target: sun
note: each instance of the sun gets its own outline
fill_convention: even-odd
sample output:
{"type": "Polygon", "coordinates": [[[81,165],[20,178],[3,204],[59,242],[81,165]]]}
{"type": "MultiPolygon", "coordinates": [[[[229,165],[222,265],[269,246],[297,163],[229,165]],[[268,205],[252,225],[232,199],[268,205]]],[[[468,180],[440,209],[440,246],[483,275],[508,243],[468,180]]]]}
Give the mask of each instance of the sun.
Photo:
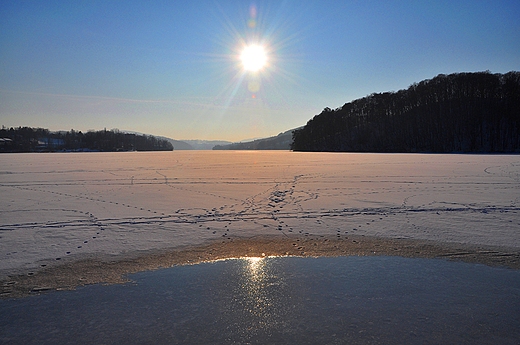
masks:
{"type": "Polygon", "coordinates": [[[242,63],[245,70],[251,72],[256,72],[262,69],[266,65],[267,61],[267,55],[265,49],[259,45],[253,44],[245,47],[240,55],[240,59],[242,63]]]}

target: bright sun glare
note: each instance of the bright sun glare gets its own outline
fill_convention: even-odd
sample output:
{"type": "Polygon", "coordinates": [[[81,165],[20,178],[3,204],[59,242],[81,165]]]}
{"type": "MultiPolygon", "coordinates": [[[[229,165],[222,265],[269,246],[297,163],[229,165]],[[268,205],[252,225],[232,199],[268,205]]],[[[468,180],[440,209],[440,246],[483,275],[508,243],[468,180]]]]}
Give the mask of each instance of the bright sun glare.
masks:
{"type": "Polygon", "coordinates": [[[265,51],[263,47],[258,45],[250,45],[245,47],[240,56],[240,60],[242,61],[243,66],[246,71],[254,72],[258,71],[264,67],[267,61],[267,56],[265,51]]]}

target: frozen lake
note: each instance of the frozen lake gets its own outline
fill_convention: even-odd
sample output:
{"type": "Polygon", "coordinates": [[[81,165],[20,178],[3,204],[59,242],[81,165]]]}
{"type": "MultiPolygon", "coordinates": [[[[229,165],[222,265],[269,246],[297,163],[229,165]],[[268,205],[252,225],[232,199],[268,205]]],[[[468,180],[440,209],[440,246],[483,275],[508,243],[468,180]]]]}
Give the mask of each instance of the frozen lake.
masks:
{"type": "Polygon", "coordinates": [[[380,256],[374,257],[301,258],[293,257],[277,257],[238,259],[176,267],[131,275],[133,282],[125,285],[92,285],[73,291],[61,291],[22,299],[0,300],[0,342],[14,344],[319,344],[517,344],[520,337],[520,271],[449,261],[380,256]]]}
{"type": "Polygon", "coordinates": [[[488,155],[340,154],[277,152],[184,151],[152,153],[0,154],[0,292],[1,342],[38,343],[236,343],[375,343],[403,344],[446,343],[515,344],[519,339],[520,271],[520,156],[488,155]],[[40,292],[66,289],[102,282],[122,282],[121,276],[134,272],[133,283],[79,287],[76,291],[40,292]],[[445,260],[413,259],[409,257],[444,258],[515,268],[509,269],[445,260]],[[231,257],[240,259],[181,266],[174,265],[231,257]]]}
{"type": "MultiPolygon", "coordinates": [[[[281,249],[268,255],[320,255],[327,253],[349,254],[349,249],[339,250],[341,243],[357,243],[364,236],[378,239],[407,240],[423,240],[429,243],[473,246],[498,262],[520,248],[520,155],[335,154],[321,153],[298,153],[283,151],[175,151],[165,152],[19,154],[1,154],[0,160],[0,278],[4,281],[3,293],[8,294],[14,284],[9,277],[18,274],[32,276],[41,271],[86,259],[115,261],[173,250],[182,250],[206,245],[234,247],[237,241],[273,237],[272,246],[281,241],[295,241],[293,250],[281,249]],[[323,247],[329,239],[336,244],[323,247]]],[[[106,277],[93,278],[94,263],[77,280],[81,282],[107,281],[106,277]]],[[[471,256],[463,250],[458,250],[450,256],[471,256]]],[[[375,253],[377,248],[366,245],[364,252],[375,253]]],[[[49,283],[56,288],[62,285],[55,279],[49,283]]],[[[394,241],[395,251],[404,247],[394,241]]],[[[35,289],[49,287],[40,285],[33,283],[35,289]]],[[[204,252],[200,259],[211,259],[204,252]]],[[[106,270],[97,268],[99,274],[106,270]]]]}

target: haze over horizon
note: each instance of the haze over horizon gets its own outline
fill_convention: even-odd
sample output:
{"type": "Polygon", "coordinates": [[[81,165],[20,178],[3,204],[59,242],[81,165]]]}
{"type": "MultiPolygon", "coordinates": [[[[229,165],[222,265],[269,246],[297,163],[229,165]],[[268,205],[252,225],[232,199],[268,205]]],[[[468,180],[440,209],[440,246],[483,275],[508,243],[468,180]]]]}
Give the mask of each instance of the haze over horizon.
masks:
{"type": "Polygon", "coordinates": [[[0,125],[42,127],[52,130],[94,130],[116,128],[184,140],[197,139],[238,141],[248,138],[268,137],[302,125],[327,106],[333,108],[375,92],[395,91],[442,73],[488,71],[502,73],[520,69],[520,1],[437,1],[433,2],[335,1],[200,1],[112,2],[94,1],[80,2],[54,1],[5,1],[0,6],[0,125]]]}

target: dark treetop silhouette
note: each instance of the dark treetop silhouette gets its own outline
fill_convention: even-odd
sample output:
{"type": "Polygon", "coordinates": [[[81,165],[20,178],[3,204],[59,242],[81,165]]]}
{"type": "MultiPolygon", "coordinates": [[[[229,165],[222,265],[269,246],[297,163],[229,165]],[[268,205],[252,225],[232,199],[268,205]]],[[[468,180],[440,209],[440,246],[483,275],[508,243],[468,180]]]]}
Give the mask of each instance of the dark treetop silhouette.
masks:
{"type": "Polygon", "coordinates": [[[363,98],[355,100],[335,110],[326,108],[312,119],[302,129],[294,131],[291,149],[297,151],[380,152],[427,152],[448,153],[453,152],[496,153],[507,153],[520,152],[520,72],[513,71],[506,74],[493,74],[486,72],[439,75],[432,79],[412,84],[408,89],[395,92],[375,93],[363,98]]]}
{"type": "Polygon", "coordinates": [[[166,140],[160,139],[152,136],[121,132],[117,129],[111,130],[89,131],[85,133],[73,130],[65,132],[52,132],[47,129],[39,128],[21,127],[8,129],[3,127],[0,131],[0,138],[4,139],[0,143],[0,152],[40,152],[63,151],[102,151],[106,152],[123,151],[169,151],[173,150],[173,145],[166,140]]]}

